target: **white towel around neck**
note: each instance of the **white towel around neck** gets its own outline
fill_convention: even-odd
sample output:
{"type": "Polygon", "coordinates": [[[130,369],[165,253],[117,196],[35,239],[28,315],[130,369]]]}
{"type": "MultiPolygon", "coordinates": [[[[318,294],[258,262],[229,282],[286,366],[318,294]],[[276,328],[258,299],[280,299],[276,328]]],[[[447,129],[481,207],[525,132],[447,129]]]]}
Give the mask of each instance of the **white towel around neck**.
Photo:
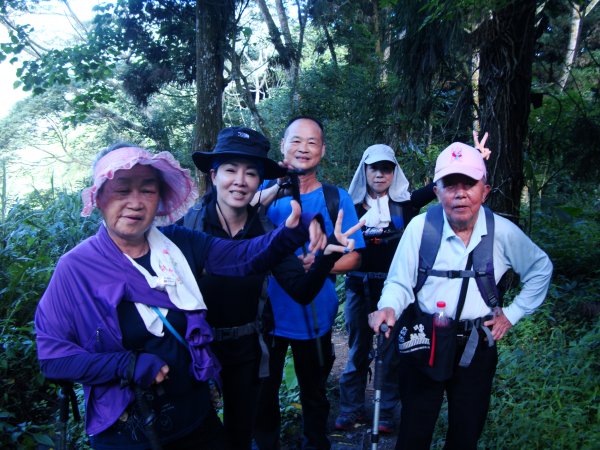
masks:
{"type": "Polygon", "coordinates": [[[359,220],[365,220],[365,226],[369,228],[384,228],[388,227],[391,221],[391,218],[389,206],[389,196],[387,195],[382,196],[375,199],[367,194],[365,197],[365,202],[369,207],[368,211],[359,220]]]}
{"type": "MultiPolygon", "coordinates": [[[[170,300],[178,309],[189,311],[207,309],[195,278],[188,263],[180,249],[154,226],[148,231],[147,238],[151,253],[151,267],[157,275],[153,276],[143,267],[130,257],[125,255],[146,279],[150,287],[167,292],[170,300]]],[[[159,337],[164,336],[163,323],[159,316],[147,305],[135,302],[136,307],[148,331],[152,334],[159,337]]],[[[165,308],[158,308],[165,317],[169,310],[165,308]]]]}

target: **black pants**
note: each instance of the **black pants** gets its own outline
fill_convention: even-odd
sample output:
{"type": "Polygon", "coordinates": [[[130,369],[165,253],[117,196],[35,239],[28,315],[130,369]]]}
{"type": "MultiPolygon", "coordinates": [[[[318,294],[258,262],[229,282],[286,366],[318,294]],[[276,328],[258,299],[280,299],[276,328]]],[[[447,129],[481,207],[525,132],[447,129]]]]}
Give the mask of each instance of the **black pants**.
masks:
{"type": "Polygon", "coordinates": [[[331,331],[320,337],[324,365],[320,365],[317,349],[316,339],[306,340],[297,340],[278,337],[273,337],[273,341],[270,347],[270,377],[263,381],[259,398],[259,403],[255,426],[255,442],[261,450],[279,449],[280,421],[279,388],[281,384],[286,353],[291,345],[296,375],[299,384],[303,418],[303,440],[302,449],[330,449],[330,444],[327,434],[327,424],[330,406],[326,394],[326,383],[333,364],[334,356],[331,338],[331,331]]]}
{"type": "Polygon", "coordinates": [[[200,427],[188,435],[163,447],[164,450],[228,450],[223,425],[212,407],[210,411],[200,427]]]}
{"type": "Polygon", "coordinates": [[[252,432],[257,405],[259,388],[258,371],[258,360],[255,359],[238,364],[223,364],[221,373],[223,396],[223,421],[230,448],[236,450],[251,449],[252,432]]]}
{"type": "Polygon", "coordinates": [[[466,368],[458,367],[458,360],[464,346],[458,348],[457,366],[451,379],[441,382],[433,381],[413,365],[410,357],[405,356],[401,357],[400,386],[402,406],[400,426],[396,449],[417,450],[430,448],[432,437],[445,392],[448,400],[448,414],[449,424],[446,438],[445,449],[469,450],[477,448],[477,442],[483,430],[489,406],[493,378],[495,374],[497,361],[497,346],[488,347],[486,342],[480,340],[471,364],[466,368]]]}

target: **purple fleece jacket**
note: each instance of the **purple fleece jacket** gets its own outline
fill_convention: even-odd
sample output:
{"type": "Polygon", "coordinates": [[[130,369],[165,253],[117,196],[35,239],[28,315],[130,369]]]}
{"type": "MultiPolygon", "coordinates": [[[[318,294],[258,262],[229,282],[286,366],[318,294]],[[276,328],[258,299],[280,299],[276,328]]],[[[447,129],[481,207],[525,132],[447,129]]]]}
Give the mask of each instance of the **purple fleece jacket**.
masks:
{"type": "MultiPolygon", "coordinates": [[[[61,257],[54,273],[36,311],[35,321],[38,353],[42,369],[49,376],[56,376],[54,368],[61,367],[60,378],[83,383],[86,402],[86,432],[91,435],[104,431],[118,419],[133,399],[133,393],[128,387],[119,387],[131,354],[123,347],[116,306],[123,300],[142,302],[152,305],[174,308],[165,292],[152,289],[141,274],[126,258],[109,237],[103,224],[96,235],[89,238],[61,257]]],[[[160,230],[181,249],[195,274],[203,270],[213,274],[239,276],[263,272],[306,241],[308,225],[315,215],[302,214],[301,226],[291,229],[280,227],[270,233],[251,240],[223,240],[201,233],[174,226],[160,230]]],[[[213,337],[201,311],[188,314],[188,327],[186,338],[192,345],[193,372],[197,379],[202,379],[215,363],[204,349],[213,337]],[[200,355],[194,355],[195,349],[200,355]]]]}

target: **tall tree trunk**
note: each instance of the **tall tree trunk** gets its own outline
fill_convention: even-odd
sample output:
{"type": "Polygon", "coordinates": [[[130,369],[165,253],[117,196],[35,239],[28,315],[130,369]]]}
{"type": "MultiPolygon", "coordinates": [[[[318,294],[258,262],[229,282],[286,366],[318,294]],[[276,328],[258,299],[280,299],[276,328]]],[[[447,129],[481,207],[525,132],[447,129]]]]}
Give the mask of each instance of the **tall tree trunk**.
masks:
{"type": "Polygon", "coordinates": [[[480,111],[479,102],[479,96],[480,58],[479,51],[475,50],[471,58],[471,80],[472,98],[475,111],[473,122],[473,130],[480,131],[479,114],[479,109],[480,111]]]}
{"type": "Polygon", "coordinates": [[[1,211],[1,218],[3,222],[6,216],[7,204],[7,173],[6,175],[7,168],[6,159],[2,158],[2,179],[1,200],[2,204],[1,211]]]}
{"type": "Polygon", "coordinates": [[[491,208],[518,223],[521,191],[523,186],[523,148],[528,129],[528,118],[530,110],[530,93],[534,44],[534,28],[536,5],[536,0],[516,0],[494,13],[484,26],[484,30],[480,34],[480,76],[479,83],[481,132],[489,132],[488,144],[493,153],[488,165],[489,180],[493,190],[489,201],[491,208]]]}
{"type": "Polygon", "coordinates": [[[582,7],[575,2],[572,5],[572,9],[569,44],[566,51],[564,64],[559,84],[562,92],[565,89],[571,70],[575,60],[581,28],[582,18],[582,7]]]}
{"type": "Polygon", "coordinates": [[[338,64],[337,57],[334,44],[333,39],[330,33],[329,32],[326,24],[323,24],[322,26],[326,39],[327,44],[329,49],[332,60],[332,62],[335,68],[338,69],[338,64]]]}
{"type": "Polygon", "coordinates": [[[291,93],[291,114],[292,116],[296,114],[299,106],[298,83],[300,71],[300,62],[302,58],[303,47],[305,30],[308,18],[308,5],[306,11],[303,13],[301,2],[296,0],[296,3],[298,12],[299,34],[298,42],[296,52],[297,61],[295,66],[291,84],[292,88],[291,93]]]}
{"type": "Polygon", "coordinates": [[[233,18],[234,6],[234,0],[197,0],[196,7],[196,84],[197,92],[196,121],[194,143],[194,151],[209,151],[214,147],[218,133],[222,126],[222,99],[224,88],[224,78],[223,73],[227,30],[233,18]]]}
{"type": "MultiPolygon", "coordinates": [[[[257,102],[252,92],[246,76],[242,73],[240,57],[233,49],[230,56],[232,75],[232,77],[235,83],[237,92],[245,103],[246,108],[250,111],[254,121],[258,126],[262,133],[270,140],[271,136],[263,118],[257,108],[257,102]]],[[[260,84],[259,80],[257,78],[255,86],[258,95],[260,84]]]]}
{"type": "Polygon", "coordinates": [[[380,20],[379,9],[377,4],[377,0],[372,2],[373,11],[374,33],[376,41],[375,42],[375,52],[378,56],[382,57],[382,49],[380,24],[380,20]]]}

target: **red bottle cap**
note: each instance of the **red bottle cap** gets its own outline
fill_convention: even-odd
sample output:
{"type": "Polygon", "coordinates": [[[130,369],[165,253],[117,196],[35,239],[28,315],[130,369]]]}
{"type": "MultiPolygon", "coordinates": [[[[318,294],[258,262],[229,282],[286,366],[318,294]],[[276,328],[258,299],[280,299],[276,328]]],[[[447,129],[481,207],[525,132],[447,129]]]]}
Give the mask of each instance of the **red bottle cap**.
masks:
{"type": "Polygon", "coordinates": [[[444,308],[446,307],[446,303],[443,301],[438,301],[437,303],[437,307],[440,308],[444,308]]]}

